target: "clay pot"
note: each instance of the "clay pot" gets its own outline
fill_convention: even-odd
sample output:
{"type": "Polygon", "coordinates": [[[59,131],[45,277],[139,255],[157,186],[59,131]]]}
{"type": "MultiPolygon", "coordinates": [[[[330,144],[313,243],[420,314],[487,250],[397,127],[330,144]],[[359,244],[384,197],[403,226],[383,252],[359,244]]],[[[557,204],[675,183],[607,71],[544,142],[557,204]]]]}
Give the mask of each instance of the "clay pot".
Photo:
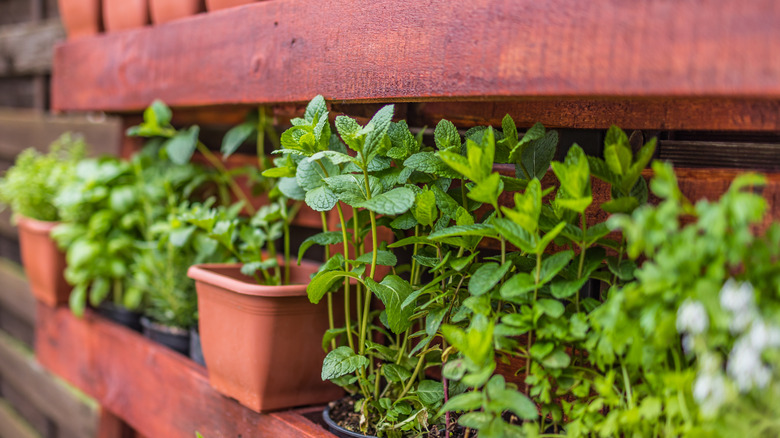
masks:
{"type": "Polygon", "coordinates": [[[208,11],[214,11],[238,6],[253,3],[258,0],[206,0],[206,6],[208,11]]]}
{"type": "Polygon", "coordinates": [[[189,268],[188,276],[196,280],[199,314],[199,329],[203,351],[211,385],[219,392],[258,412],[321,403],[339,398],[344,393],[339,387],[321,379],[321,367],[325,354],[321,346],[321,339],[328,327],[326,299],[315,305],[310,303],[306,294],[306,285],[311,275],[317,271],[318,264],[304,261],[301,266],[291,266],[291,278],[294,285],[284,286],[265,286],[256,284],[252,278],[242,275],[238,264],[213,264],[197,265],[189,268]]]}
{"type": "Polygon", "coordinates": [[[109,301],[104,301],[96,309],[98,314],[118,324],[126,327],[137,332],[142,332],[141,318],[143,316],[139,313],[117,305],[109,301]]]}
{"type": "Polygon", "coordinates": [[[72,288],[66,281],[64,277],[64,271],[66,267],[66,260],[65,255],[57,246],[55,241],[51,238],[50,233],[59,223],[55,222],[45,222],[23,217],[18,217],[17,222],[22,260],[32,293],[38,301],[53,307],[63,304],[67,304],[72,288]]]}
{"type": "Polygon", "coordinates": [[[150,6],[151,16],[153,24],[160,24],[197,14],[205,10],[205,6],[202,0],[150,0],[150,6]]]}
{"type": "Polygon", "coordinates": [[[155,322],[146,317],[142,317],[140,321],[143,328],[143,332],[144,336],[155,342],[165,346],[188,357],[190,350],[190,333],[188,330],[176,327],[170,327],[155,322]]]}
{"type": "Polygon", "coordinates": [[[101,30],[101,9],[100,0],[58,0],[58,6],[62,22],[69,38],[78,38],[98,34],[101,30]]]}
{"type": "Polygon", "coordinates": [[[149,12],[147,0],[103,0],[103,20],[105,28],[109,32],[143,27],[149,23],[149,12]]]}

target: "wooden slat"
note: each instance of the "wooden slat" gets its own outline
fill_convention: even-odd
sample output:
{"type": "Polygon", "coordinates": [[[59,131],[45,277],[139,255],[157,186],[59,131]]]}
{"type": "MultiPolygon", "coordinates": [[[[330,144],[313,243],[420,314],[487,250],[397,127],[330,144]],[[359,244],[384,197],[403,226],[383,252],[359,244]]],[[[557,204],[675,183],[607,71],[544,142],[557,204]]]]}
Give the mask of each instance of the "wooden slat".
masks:
{"type": "Polygon", "coordinates": [[[4,259],[0,259],[0,305],[3,309],[12,313],[18,318],[31,326],[35,326],[36,312],[36,302],[29,289],[29,286],[20,267],[4,259]]]}
{"type": "Polygon", "coordinates": [[[2,26],[0,30],[0,75],[4,76],[13,75],[38,74],[47,73],[51,70],[53,49],[56,43],[65,39],[65,32],[58,18],[44,21],[2,26]]]}
{"type": "Polygon", "coordinates": [[[29,425],[25,423],[13,409],[13,408],[0,398],[0,437],[17,438],[39,438],[39,436],[29,425]]]}
{"type": "Polygon", "coordinates": [[[31,402],[37,409],[56,424],[58,429],[66,431],[73,437],[92,438],[95,434],[97,423],[96,407],[93,402],[89,403],[69,389],[61,382],[40,366],[31,353],[26,352],[6,335],[0,334],[0,375],[5,383],[9,384],[27,400],[31,402]]]}
{"type": "Polygon", "coordinates": [[[0,159],[7,161],[13,161],[17,154],[26,148],[33,147],[46,151],[50,143],[66,132],[80,133],[90,146],[91,155],[109,154],[118,155],[122,134],[119,120],[114,118],[107,118],[100,116],[94,119],[82,116],[53,116],[34,111],[0,109],[0,159]]]}
{"type": "Polygon", "coordinates": [[[588,0],[486,0],[419,2],[400,0],[327,0],[323,2],[287,0],[262,2],[211,14],[201,14],[168,24],[70,41],[55,50],[52,105],[57,110],[140,110],[158,97],[177,107],[221,104],[303,102],[320,93],[332,101],[362,101],[507,98],[523,96],[712,96],[780,98],[780,25],[780,8],[774,0],[699,0],[691,2],[588,0]]]}
{"type": "Polygon", "coordinates": [[[563,97],[559,98],[531,98],[514,101],[480,102],[428,102],[416,104],[414,124],[433,126],[444,117],[460,126],[491,125],[500,127],[502,118],[509,113],[520,127],[529,127],[539,121],[549,128],[605,129],[614,124],[626,129],[747,131],[780,131],[780,100],[761,98],[725,98],[721,99],[684,97],[674,98],[604,98],[596,99],[563,97]]]}
{"type": "Polygon", "coordinates": [[[306,437],[333,437],[329,433],[299,415],[292,419],[287,415],[273,414],[258,414],[219,394],[209,386],[206,370],[186,358],[135,333],[104,320],[88,312],[83,319],[78,319],[67,309],[41,306],[37,308],[40,316],[37,327],[36,351],[39,362],[98,400],[101,406],[120,417],[139,433],[147,437],[191,438],[197,430],[206,437],[230,436],[306,437]]]}
{"type": "Polygon", "coordinates": [[[744,171],[748,170],[780,172],[780,144],[764,143],[747,143],[700,141],[676,141],[666,140],[659,142],[659,158],[672,162],[675,166],[686,167],[712,167],[740,169],[744,171]]]}

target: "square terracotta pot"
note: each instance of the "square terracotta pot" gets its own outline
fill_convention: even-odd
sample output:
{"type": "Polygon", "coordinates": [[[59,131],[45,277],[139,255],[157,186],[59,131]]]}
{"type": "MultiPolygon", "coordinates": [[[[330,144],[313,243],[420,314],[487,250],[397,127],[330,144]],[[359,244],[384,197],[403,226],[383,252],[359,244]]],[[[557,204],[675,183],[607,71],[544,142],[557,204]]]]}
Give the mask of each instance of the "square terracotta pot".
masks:
{"type": "MultiPolygon", "coordinates": [[[[322,403],[336,399],[343,395],[342,388],[321,379],[321,367],[325,354],[321,345],[322,337],[328,327],[326,299],[315,305],[310,303],[306,294],[306,284],[318,267],[317,263],[305,262],[300,266],[292,266],[291,277],[294,286],[265,286],[256,284],[252,278],[242,275],[238,264],[205,264],[191,267],[187,274],[196,281],[199,311],[199,328],[203,352],[211,385],[219,392],[258,412],[322,403]]],[[[335,305],[336,310],[344,305],[335,305]]]]}
{"type": "Polygon", "coordinates": [[[18,217],[17,221],[22,261],[30,286],[32,293],[38,301],[53,307],[63,304],[67,304],[72,288],[64,278],[64,271],[66,267],[66,260],[65,255],[57,246],[50,234],[52,229],[60,224],[56,222],[45,222],[23,217],[18,217]]]}

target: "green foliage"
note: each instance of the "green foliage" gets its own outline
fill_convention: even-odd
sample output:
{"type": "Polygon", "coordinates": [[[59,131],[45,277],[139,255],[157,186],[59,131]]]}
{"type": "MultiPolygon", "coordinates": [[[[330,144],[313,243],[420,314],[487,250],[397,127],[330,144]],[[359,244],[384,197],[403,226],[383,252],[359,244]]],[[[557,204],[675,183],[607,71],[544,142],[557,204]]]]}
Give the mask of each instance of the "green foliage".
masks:
{"type": "Polygon", "coordinates": [[[67,185],[76,178],[75,172],[77,163],[84,158],[86,147],[82,139],[66,134],[51,144],[49,153],[43,154],[32,148],[23,151],[17,158],[14,166],[10,168],[0,182],[0,202],[9,206],[15,214],[43,221],[56,221],[60,219],[60,215],[55,205],[54,200],[62,187],[67,185]]]}

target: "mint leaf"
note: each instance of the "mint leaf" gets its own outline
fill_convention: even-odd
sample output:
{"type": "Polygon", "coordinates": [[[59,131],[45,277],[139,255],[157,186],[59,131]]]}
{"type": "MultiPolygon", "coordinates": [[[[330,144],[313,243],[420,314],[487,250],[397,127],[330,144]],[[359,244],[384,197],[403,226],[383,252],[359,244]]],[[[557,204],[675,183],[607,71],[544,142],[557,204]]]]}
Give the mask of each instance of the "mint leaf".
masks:
{"type": "Polygon", "coordinates": [[[417,195],[414,206],[411,211],[415,219],[422,225],[431,227],[438,217],[438,213],[436,201],[436,196],[434,192],[429,190],[424,190],[417,195]]]}
{"type": "Polygon", "coordinates": [[[400,187],[378,195],[357,205],[381,215],[399,215],[404,213],[410,209],[414,203],[415,195],[412,190],[404,187],[400,187]]]}
{"type": "Polygon", "coordinates": [[[254,133],[256,128],[254,123],[249,122],[245,122],[230,129],[225,135],[222,142],[221,151],[223,160],[227,158],[231,155],[254,133]]]}
{"type": "Polygon", "coordinates": [[[338,200],[335,194],[327,187],[321,186],[307,192],[305,198],[306,204],[315,211],[329,211],[333,209],[338,200]]]}
{"type": "Polygon", "coordinates": [[[357,274],[351,272],[341,271],[321,271],[314,276],[307,287],[307,292],[310,302],[317,304],[328,291],[335,281],[343,277],[360,278],[357,274]]]}
{"type": "Polygon", "coordinates": [[[298,250],[298,263],[300,263],[304,254],[309,248],[315,244],[322,245],[329,245],[342,243],[343,237],[341,231],[329,231],[327,232],[322,232],[309,237],[303,241],[298,250]]]}
{"type": "Polygon", "coordinates": [[[461,139],[456,127],[449,120],[442,119],[437,125],[434,131],[434,140],[436,145],[439,150],[453,150],[451,149],[459,150],[461,146],[461,139]]]}
{"type": "Polygon", "coordinates": [[[475,296],[483,295],[489,291],[501,280],[511,267],[512,263],[506,263],[502,265],[498,265],[497,263],[486,263],[478,268],[471,277],[468,287],[470,293],[475,296]]]}
{"type": "Polygon", "coordinates": [[[186,130],[179,131],[175,136],[165,142],[164,148],[169,158],[173,163],[181,165],[185,164],[189,162],[197,146],[199,131],[199,127],[195,125],[186,130]]]}
{"type": "Polygon", "coordinates": [[[321,116],[327,113],[327,106],[324,97],[321,95],[317,95],[308,104],[304,114],[304,117],[307,122],[313,122],[316,116],[321,116]]]}
{"type": "Polygon", "coordinates": [[[402,304],[412,292],[412,287],[408,282],[395,275],[387,275],[380,284],[369,278],[366,279],[366,286],[381,300],[385,306],[389,327],[394,333],[399,334],[411,327],[414,310],[413,306],[403,307],[402,304]]]}
{"type": "Polygon", "coordinates": [[[369,361],[366,357],[358,355],[350,348],[346,346],[341,346],[330,352],[324,359],[321,375],[322,380],[331,380],[357,371],[368,366],[369,361]]]}
{"type": "Polygon", "coordinates": [[[532,141],[530,145],[525,149],[521,155],[521,165],[517,166],[517,177],[523,179],[531,179],[535,178],[542,179],[548,170],[556,152],[558,141],[558,133],[555,131],[549,131],[542,138],[532,141]]]}

